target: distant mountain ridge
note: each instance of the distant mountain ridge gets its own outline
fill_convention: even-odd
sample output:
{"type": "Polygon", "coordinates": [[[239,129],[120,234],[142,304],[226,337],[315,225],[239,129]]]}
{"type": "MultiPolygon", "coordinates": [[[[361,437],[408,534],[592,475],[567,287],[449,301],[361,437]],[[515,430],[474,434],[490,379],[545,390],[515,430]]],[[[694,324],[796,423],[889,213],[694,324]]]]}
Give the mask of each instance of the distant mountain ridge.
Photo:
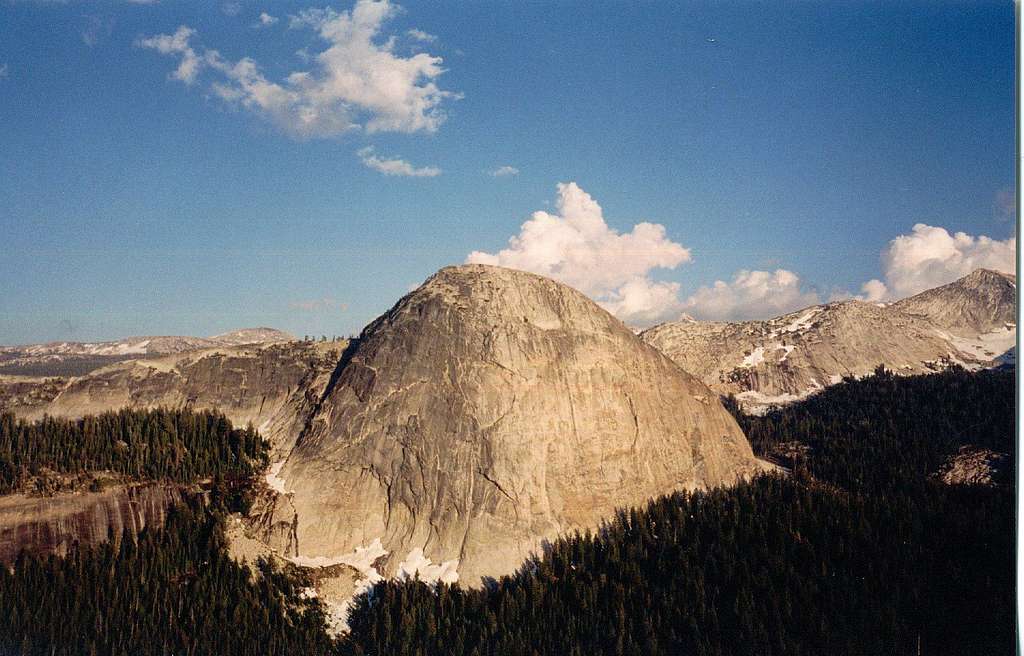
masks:
{"type": "Polygon", "coordinates": [[[251,345],[263,345],[294,341],[295,337],[283,331],[265,327],[256,327],[237,330],[209,337],[177,336],[139,336],[107,341],[89,342],[62,341],[16,346],[0,346],[0,373],[39,375],[81,375],[104,365],[123,360],[175,354],[211,348],[251,345]]]}
{"type": "Polygon", "coordinates": [[[720,394],[734,394],[749,407],[800,399],[840,380],[845,376],[865,376],[881,364],[900,374],[914,374],[938,371],[957,364],[970,368],[985,368],[1013,361],[1016,336],[1016,277],[981,268],[960,280],[890,304],[851,300],[814,306],[769,320],[737,322],[708,322],[689,319],[658,325],[641,333],[641,337],[720,394]]]}
{"type": "Polygon", "coordinates": [[[0,346],[1,351],[18,351],[35,354],[65,354],[98,355],[137,354],[161,355],[217,346],[294,341],[295,337],[287,332],[267,327],[256,327],[236,330],[209,337],[181,336],[134,336],[111,340],[85,342],[67,341],[56,341],[34,344],[10,346],[0,346]]]}
{"type": "Polygon", "coordinates": [[[213,336],[207,339],[228,345],[265,344],[294,341],[298,338],[289,333],[277,329],[265,327],[257,327],[255,328],[245,328],[213,336]]]}

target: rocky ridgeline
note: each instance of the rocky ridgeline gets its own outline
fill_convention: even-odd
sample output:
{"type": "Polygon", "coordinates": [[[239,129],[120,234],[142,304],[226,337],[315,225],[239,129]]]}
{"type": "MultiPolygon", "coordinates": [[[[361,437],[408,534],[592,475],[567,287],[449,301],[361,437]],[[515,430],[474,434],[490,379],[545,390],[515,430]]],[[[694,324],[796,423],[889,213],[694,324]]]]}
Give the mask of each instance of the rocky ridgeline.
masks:
{"type": "Polygon", "coordinates": [[[294,341],[296,337],[279,330],[261,327],[243,329],[208,337],[174,336],[153,336],[131,337],[112,341],[90,342],[53,342],[20,346],[0,346],[0,375],[63,376],[78,376],[117,362],[170,355],[223,347],[266,345],[294,341]]]}
{"type": "Polygon", "coordinates": [[[235,426],[253,425],[276,446],[289,449],[327,382],[345,346],[345,342],[312,342],[294,341],[276,344],[222,347],[115,363],[78,378],[29,380],[19,377],[8,377],[0,382],[0,401],[6,399],[6,408],[27,419],[36,419],[46,414],[74,418],[121,408],[189,407],[196,410],[215,409],[223,412],[235,426]]]}
{"type": "Polygon", "coordinates": [[[643,332],[641,337],[721,394],[735,394],[748,406],[789,402],[809,395],[848,376],[860,377],[869,374],[880,364],[898,373],[908,375],[934,372],[955,364],[973,368],[998,365],[1012,359],[1016,333],[1016,289],[1014,276],[980,269],[961,280],[888,305],[852,300],[816,306],[769,320],[727,323],[686,320],[659,325],[643,332]]]}

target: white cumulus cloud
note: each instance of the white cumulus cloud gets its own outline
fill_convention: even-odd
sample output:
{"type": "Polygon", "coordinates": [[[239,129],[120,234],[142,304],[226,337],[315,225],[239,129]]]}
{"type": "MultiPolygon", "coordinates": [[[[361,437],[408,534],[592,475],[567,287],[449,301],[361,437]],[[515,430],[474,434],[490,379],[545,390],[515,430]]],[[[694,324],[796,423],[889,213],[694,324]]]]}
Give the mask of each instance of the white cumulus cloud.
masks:
{"type": "Polygon", "coordinates": [[[412,177],[435,177],[441,174],[441,169],[433,166],[421,167],[415,167],[408,162],[399,158],[387,158],[376,155],[372,145],[361,149],[357,153],[363,164],[369,168],[376,170],[386,175],[412,177]]]}
{"type": "Polygon", "coordinates": [[[680,283],[653,281],[645,277],[630,279],[618,289],[610,292],[600,304],[610,312],[629,324],[640,327],[646,327],[670,319],[678,318],[684,307],[679,298],[680,283]]]}
{"type": "Polygon", "coordinates": [[[492,177],[505,177],[518,175],[520,171],[516,167],[508,165],[502,165],[489,172],[492,177]]]}
{"type": "Polygon", "coordinates": [[[784,268],[773,271],[743,270],[736,273],[731,282],[717,281],[712,285],[699,288],[684,304],[684,311],[697,319],[730,321],[758,319],[785,314],[820,302],[818,294],[812,290],[804,290],[797,274],[784,268]]]}
{"type": "Polygon", "coordinates": [[[256,27],[268,27],[276,24],[279,20],[278,18],[265,12],[261,12],[258,18],[258,23],[253,25],[256,27]]]}
{"type": "Polygon", "coordinates": [[[308,10],[290,18],[290,28],[313,28],[326,46],[324,50],[310,55],[311,70],[295,70],[279,82],[268,79],[255,60],[245,57],[235,62],[225,59],[218,51],[194,46],[195,29],[183,25],[172,35],[163,34],[141,39],[137,45],[181,59],[172,77],[188,84],[194,83],[201,72],[208,71],[212,77],[211,90],[224,101],[244,108],[275,124],[287,134],[299,139],[332,137],[357,128],[370,133],[385,131],[409,133],[436,131],[446,117],[441,105],[447,99],[459,98],[459,94],[439,89],[435,81],[443,73],[442,58],[421,52],[406,58],[394,53],[394,38],[382,38],[382,26],[398,9],[387,0],[359,0],[351,11],[339,12],[330,9],[308,10]]]}
{"type": "Polygon", "coordinates": [[[888,292],[886,285],[878,279],[873,279],[861,285],[861,295],[857,297],[861,300],[869,302],[878,302],[886,299],[888,292]]]}
{"type": "Polygon", "coordinates": [[[678,284],[653,281],[649,273],[656,268],[672,269],[691,259],[689,250],[668,238],[664,226],[647,222],[637,223],[629,233],[620,233],[606,224],[601,206],[574,182],[558,184],[557,213],[537,211],[521,226],[519,234],[510,238],[508,247],[496,253],[474,251],[466,258],[468,263],[490,264],[529,271],[557,279],[589,295],[625,322],[642,325],[678,315],[681,305],[677,295],[678,284]]]}
{"type": "Polygon", "coordinates": [[[983,267],[1007,273],[1015,273],[1016,245],[1015,236],[1002,241],[983,236],[974,236],[961,232],[950,234],[945,228],[919,223],[914,225],[911,233],[898,236],[890,242],[882,254],[883,275],[886,281],[872,280],[864,284],[863,290],[868,300],[899,299],[951,282],[983,267]]]}

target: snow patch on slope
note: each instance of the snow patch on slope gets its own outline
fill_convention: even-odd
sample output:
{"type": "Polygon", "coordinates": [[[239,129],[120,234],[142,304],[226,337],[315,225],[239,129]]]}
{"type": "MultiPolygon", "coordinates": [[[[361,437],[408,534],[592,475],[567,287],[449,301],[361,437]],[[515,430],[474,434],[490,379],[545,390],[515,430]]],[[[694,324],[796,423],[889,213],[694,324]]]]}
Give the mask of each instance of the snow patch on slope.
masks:
{"type": "Polygon", "coordinates": [[[434,583],[439,582],[451,584],[458,581],[457,567],[459,563],[458,559],[450,560],[434,565],[430,559],[425,557],[422,548],[414,548],[398,566],[398,575],[403,578],[408,579],[414,578],[418,575],[419,580],[426,583],[434,583]]]}
{"type": "Polygon", "coordinates": [[[764,362],[764,347],[760,346],[753,350],[753,352],[744,358],[740,366],[744,368],[752,368],[763,362],[764,362]]]}
{"type": "Polygon", "coordinates": [[[787,404],[802,400],[822,390],[823,386],[816,381],[812,381],[812,387],[802,391],[798,394],[785,393],[778,395],[767,395],[758,391],[750,390],[737,394],[736,398],[747,413],[762,415],[773,406],[787,404]]]}
{"type": "Polygon", "coordinates": [[[798,332],[810,328],[813,318],[823,309],[820,307],[813,307],[805,313],[782,329],[782,333],[789,333],[798,332]]]}
{"type": "Polygon", "coordinates": [[[1014,348],[1016,344],[1016,325],[1008,324],[1001,329],[982,334],[973,339],[943,334],[942,336],[949,340],[954,346],[958,350],[977,359],[986,360],[996,359],[1014,348]]]}
{"type": "MultiPolygon", "coordinates": [[[[385,578],[373,565],[389,553],[383,546],[380,538],[376,538],[370,545],[357,547],[353,552],[336,556],[296,556],[287,558],[292,564],[308,568],[321,568],[344,564],[357,571],[360,575],[349,598],[338,601],[323,599],[328,615],[328,625],[333,636],[348,631],[348,613],[355,598],[369,590],[385,578]]],[[[458,581],[458,559],[450,560],[435,564],[425,556],[422,548],[414,548],[397,567],[397,577],[404,579],[417,578],[424,583],[454,583],[458,581]]],[[[319,596],[314,588],[305,588],[300,595],[304,598],[319,596]]]]}
{"type": "Polygon", "coordinates": [[[357,547],[353,552],[336,556],[295,556],[287,558],[292,562],[302,567],[328,567],[341,564],[349,565],[365,576],[380,580],[380,575],[373,566],[378,559],[388,554],[387,550],[383,548],[380,538],[376,538],[370,545],[357,547]]]}
{"type": "Polygon", "coordinates": [[[128,355],[133,354],[146,354],[148,345],[150,344],[150,340],[147,339],[139,342],[118,344],[112,348],[100,349],[96,352],[102,352],[105,354],[128,355]]]}
{"type": "Polygon", "coordinates": [[[267,484],[271,489],[280,494],[288,494],[291,492],[286,489],[286,480],[278,475],[285,464],[285,461],[280,461],[273,464],[270,469],[269,473],[266,474],[265,479],[267,484]]]}
{"type": "Polygon", "coordinates": [[[318,556],[314,557],[304,556],[295,556],[287,559],[300,567],[319,568],[345,564],[356,570],[361,576],[356,582],[351,597],[341,601],[324,601],[328,611],[328,625],[331,635],[337,635],[348,630],[348,613],[354,598],[369,590],[384,578],[373,565],[389,552],[383,548],[380,538],[376,538],[370,545],[357,547],[353,552],[333,557],[318,556]]]}
{"type": "Polygon", "coordinates": [[[765,353],[766,349],[772,352],[781,351],[785,351],[778,360],[776,364],[786,362],[790,354],[796,347],[792,345],[786,345],[779,343],[774,343],[766,347],[760,346],[754,349],[749,355],[745,356],[738,368],[753,368],[766,361],[765,353]]]}

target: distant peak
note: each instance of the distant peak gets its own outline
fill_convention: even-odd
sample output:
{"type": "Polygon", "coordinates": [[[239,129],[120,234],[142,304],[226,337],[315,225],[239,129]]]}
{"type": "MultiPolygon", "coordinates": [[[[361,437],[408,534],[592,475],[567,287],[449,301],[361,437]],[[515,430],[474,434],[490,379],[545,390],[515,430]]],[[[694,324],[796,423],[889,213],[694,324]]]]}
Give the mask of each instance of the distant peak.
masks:
{"type": "Polygon", "coordinates": [[[470,286],[485,284],[492,288],[548,287],[552,286],[578,294],[583,294],[571,286],[547,276],[519,269],[494,265],[473,263],[443,267],[412,292],[413,296],[423,293],[430,293],[442,288],[470,286]]]}
{"type": "Polygon", "coordinates": [[[297,338],[286,332],[276,329],[268,327],[241,328],[240,329],[216,335],[209,338],[214,341],[232,344],[267,343],[289,341],[293,341],[297,338]]]}
{"type": "Polygon", "coordinates": [[[1012,281],[1015,281],[1016,276],[1013,274],[1006,273],[991,269],[984,268],[980,268],[973,271],[972,273],[965,277],[965,279],[984,279],[999,278],[1012,281]]]}
{"type": "Polygon", "coordinates": [[[464,263],[466,264],[451,265],[445,266],[438,270],[436,274],[447,273],[456,274],[478,272],[501,269],[506,268],[496,265],[492,265],[476,263],[464,263]]]}
{"type": "Polygon", "coordinates": [[[470,263],[471,264],[452,265],[444,267],[437,271],[432,278],[443,278],[475,276],[510,279],[515,278],[545,278],[547,277],[523,270],[495,265],[486,264],[470,263]]]}

